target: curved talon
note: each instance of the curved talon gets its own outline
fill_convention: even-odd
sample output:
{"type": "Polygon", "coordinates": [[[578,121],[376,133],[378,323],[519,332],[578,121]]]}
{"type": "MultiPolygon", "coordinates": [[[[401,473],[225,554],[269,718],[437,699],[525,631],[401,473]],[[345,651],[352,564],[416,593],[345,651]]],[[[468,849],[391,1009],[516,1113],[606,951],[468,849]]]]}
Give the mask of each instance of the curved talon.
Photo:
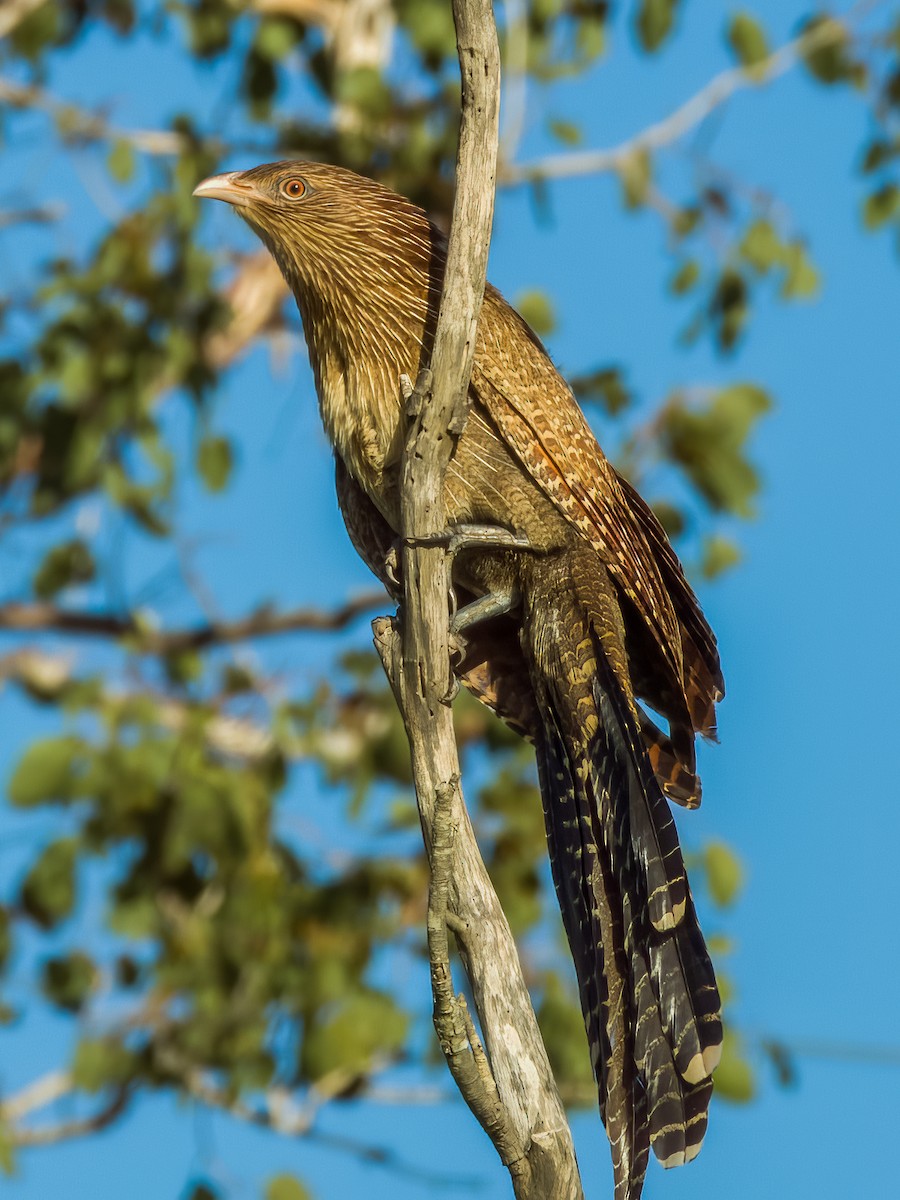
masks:
{"type": "Polygon", "coordinates": [[[401,586],[401,581],[399,576],[400,560],[399,549],[396,542],[390,548],[385,556],[384,563],[384,571],[389,584],[399,589],[401,586]]]}
{"type": "Polygon", "coordinates": [[[455,670],[460,666],[465,656],[467,648],[467,642],[465,638],[460,636],[459,632],[451,629],[448,640],[450,663],[452,669],[455,670]]]}
{"type": "Polygon", "coordinates": [[[451,705],[460,691],[460,684],[458,679],[454,673],[451,679],[450,687],[442,698],[442,702],[446,705],[451,705]]]}

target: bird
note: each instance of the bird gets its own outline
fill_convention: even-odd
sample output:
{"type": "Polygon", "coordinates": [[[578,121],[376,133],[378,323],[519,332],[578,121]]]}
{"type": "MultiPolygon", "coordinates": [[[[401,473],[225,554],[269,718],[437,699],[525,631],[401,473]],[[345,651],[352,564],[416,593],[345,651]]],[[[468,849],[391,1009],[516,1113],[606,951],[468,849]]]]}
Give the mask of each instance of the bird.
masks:
{"type": "MultiPolygon", "coordinates": [[[[468,418],[446,471],[444,497],[449,527],[461,532],[451,571],[458,612],[472,611],[455,668],[461,683],[534,745],[554,884],[573,960],[602,1116],[611,1147],[615,1200],[639,1200],[651,1150],[666,1168],[696,1158],[707,1128],[713,1074],[722,1050],[721,1004],[713,967],[701,932],[669,801],[691,809],[700,803],[695,738],[714,739],[724,684],[715,637],[655,513],[606,459],[572,391],[525,320],[487,283],[478,326],[468,418]],[[497,529],[497,542],[465,540],[465,529],[497,529]]],[[[303,326],[323,424],[334,451],[338,500],[351,540],[370,568],[396,595],[396,580],[387,563],[400,531],[400,479],[407,429],[402,385],[429,361],[446,261],[446,237],[417,205],[373,180],[326,162],[284,161],[207,177],[193,195],[227,202],[269,249],[295,298],[303,326]]]]}

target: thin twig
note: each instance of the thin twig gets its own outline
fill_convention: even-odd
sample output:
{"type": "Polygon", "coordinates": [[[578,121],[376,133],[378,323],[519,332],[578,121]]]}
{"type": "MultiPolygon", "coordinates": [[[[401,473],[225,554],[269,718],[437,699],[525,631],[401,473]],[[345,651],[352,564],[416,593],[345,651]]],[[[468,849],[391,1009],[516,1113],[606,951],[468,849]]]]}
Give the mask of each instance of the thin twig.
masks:
{"type": "Polygon", "coordinates": [[[66,211],[63,205],[57,204],[47,204],[28,208],[0,210],[0,230],[23,224],[50,224],[62,219],[66,211]]]}
{"type": "Polygon", "coordinates": [[[658,150],[677,142],[740,91],[764,86],[788,73],[804,56],[846,39],[848,26],[883,1],[870,0],[852,7],[844,18],[825,21],[790,41],[756,64],[748,67],[739,66],[721,71],[691,97],[667,116],[616,146],[606,149],[552,155],[520,164],[502,164],[497,185],[506,187],[546,180],[621,171],[635,155],[658,150]]]}
{"type": "MultiPolygon", "coordinates": [[[[109,141],[126,143],[136,150],[149,156],[167,156],[178,155],[191,146],[190,140],[177,131],[153,129],[128,129],[115,126],[99,114],[86,111],[78,106],[61,100],[36,85],[22,84],[3,76],[0,80],[0,102],[15,108],[40,111],[51,117],[64,141],[81,142],[109,141]]],[[[224,147],[220,141],[209,139],[208,146],[221,152],[224,147]]]]}
{"type": "Polygon", "coordinates": [[[52,1072],[0,1106],[0,1115],[11,1124],[11,1140],[16,1147],[25,1148],[52,1145],[99,1132],[110,1125],[125,1111],[133,1094],[133,1088],[127,1086],[116,1089],[109,1100],[92,1114],[82,1117],[25,1128],[15,1122],[34,1109],[46,1107],[50,1103],[75,1090],[75,1086],[68,1072],[52,1072]]]}
{"type": "Polygon", "coordinates": [[[50,632],[73,636],[133,639],[135,648],[143,654],[162,655],[205,649],[217,645],[230,644],[297,632],[322,632],[343,630],[356,619],[384,602],[384,592],[366,592],[335,609],[300,608],[281,613],[263,609],[239,620],[208,622],[189,629],[157,630],[146,626],[138,616],[68,610],[49,603],[10,603],[0,606],[0,630],[19,633],[50,632]]]}
{"type": "Polygon", "coordinates": [[[24,1087],[20,1091],[0,1102],[0,1120],[12,1123],[55,1102],[72,1091],[74,1086],[70,1071],[55,1070],[39,1077],[24,1087]]]}

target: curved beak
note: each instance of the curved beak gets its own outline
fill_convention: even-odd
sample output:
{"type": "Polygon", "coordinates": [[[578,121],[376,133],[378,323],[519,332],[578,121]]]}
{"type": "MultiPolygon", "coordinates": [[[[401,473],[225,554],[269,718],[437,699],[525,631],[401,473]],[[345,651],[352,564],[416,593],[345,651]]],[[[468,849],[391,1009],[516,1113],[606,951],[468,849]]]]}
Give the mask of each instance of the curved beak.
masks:
{"type": "Polygon", "coordinates": [[[219,199],[236,207],[249,207],[264,197],[254,184],[246,182],[242,177],[243,172],[230,172],[223,174],[209,177],[201,182],[192,192],[194,197],[219,199]]]}

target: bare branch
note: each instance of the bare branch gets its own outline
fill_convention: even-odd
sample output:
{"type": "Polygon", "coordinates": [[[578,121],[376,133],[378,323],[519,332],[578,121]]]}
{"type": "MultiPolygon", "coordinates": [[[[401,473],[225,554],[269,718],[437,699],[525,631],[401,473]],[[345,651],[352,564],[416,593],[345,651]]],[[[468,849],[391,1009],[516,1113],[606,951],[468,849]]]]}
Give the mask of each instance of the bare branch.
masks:
{"type": "Polygon", "coordinates": [[[23,1127],[20,1122],[32,1113],[47,1107],[75,1091],[76,1086],[69,1071],[53,1071],[39,1078],[0,1104],[0,1119],[11,1126],[11,1140],[16,1147],[44,1146],[99,1132],[117,1119],[126,1108],[132,1093],[129,1087],[118,1088],[105,1104],[88,1116],[30,1127],[23,1127]]]}
{"type": "Polygon", "coordinates": [[[384,602],[384,591],[370,591],[333,610],[302,608],[280,613],[264,608],[236,621],[214,621],[188,629],[160,630],[149,628],[135,615],[118,616],[114,614],[67,610],[49,603],[10,603],[0,606],[0,630],[31,633],[39,631],[75,636],[133,639],[135,649],[144,654],[163,655],[204,649],[217,645],[230,644],[296,632],[322,632],[343,630],[356,619],[384,602]]]}
{"type": "Polygon", "coordinates": [[[406,407],[411,423],[404,460],[401,496],[404,588],[402,638],[386,618],[374,623],[376,642],[401,710],[410,742],[417,801],[433,878],[429,926],[437,1026],[458,1086],[509,1170],[518,1200],[552,1196],[561,1200],[576,1200],[582,1193],[569,1130],[523,978],[514,941],[479,852],[459,786],[459,765],[449,703],[448,561],[436,537],[445,529],[443,480],[456,440],[464,425],[491,228],[498,135],[499,59],[493,15],[489,0],[453,0],[463,89],[456,193],[446,269],[430,369],[423,371],[406,407]],[[444,925],[451,915],[489,1054],[489,1066],[474,1030],[452,993],[444,925]]]}
{"type": "MultiPolygon", "coordinates": [[[[72,662],[64,655],[52,654],[30,647],[25,647],[0,658],[0,682],[12,680],[46,699],[57,697],[74,676],[72,662]]],[[[263,759],[272,751],[276,743],[271,729],[246,718],[223,713],[208,715],[203,728],[204,736],[211,749],[221,754],[250,761],[263,759]]],[[[198,716],[198,708],[162,695],[156,696],[143,687],[140,692],[111,690],[103,693],[102,704],[110,714],[126,713],[137,697],[155,700],[155,718],[161,727],[177,733],[198,716]]],[[[304,757],[305,747],[283,736],[278,743],[280,751],[288,757],[304,757]]]]}
{"type": "Polygon", "coordinates": [[[40,111],[52,118],[64,140],[92,142],[97,141],[122,141],[148,156],[165,156],[176,155],[189,148],[190,141],[177,131],[121,128],[110,123],[99,114],[86,111],[78,106],[59,100],[46,91],[34,85],[21,84],[8,78],[0,78],[0,101],[14,108],[40,111]]]}
{"type": "Polygon", "coordinates": [[[498,186],[514,186],[544,180],[621,171],[633,156],[661,149],[680,140],[740,91],[764,86],[786,74],[806,56],[815,51],[844,40],[851,24],[882,1],[870,0],[856,5],[841,19],[824,21],[781,47],[757,64],[750,67],[739,66],[722,71],[669,115],[618,145],[604,150],[575,152],[548,156],[526,163],[501,165],[498,186]]]}
{"type": "Polygon", "coordinates": [[[20,209],[10,209],[0,210],[0,230],[16,225],[25,224],[50,224],[59,220],[66,214],[63,205],[53,204],[48,204],[20,209]]]}
{"type": "Polygon", "coordinates": [[[53,1103],[71,1092],[74,1086],[71,1075],[68,1071],[57,1070],[48,1073],[31,1082],[14,1095],[0,1103],[0,1120],[8,1122],[16,1122],[24,1117],[53,1103]]]}

